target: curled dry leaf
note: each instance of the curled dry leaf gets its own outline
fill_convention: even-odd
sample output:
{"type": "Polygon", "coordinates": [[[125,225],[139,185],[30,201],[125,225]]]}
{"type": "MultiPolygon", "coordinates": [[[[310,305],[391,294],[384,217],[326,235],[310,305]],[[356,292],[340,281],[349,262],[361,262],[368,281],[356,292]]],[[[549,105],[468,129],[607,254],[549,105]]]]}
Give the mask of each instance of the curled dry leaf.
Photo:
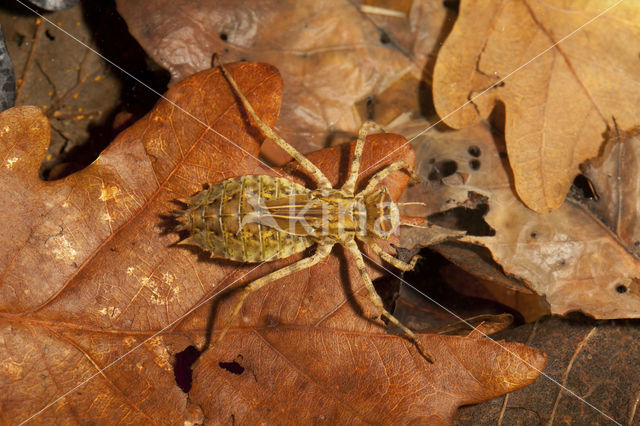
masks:
{"type": "MultiPolygon", "coordinates": [[[[516,197],[512,188],[508,165],[496,148],[496,142],[484,126],[478,125],[464,130],[439,134],[432,133],[430,139],[422,138],[417,145],[417,171],[424,181],[421,187],[416,186],[405,191],[404,197],[424,200],[430,208],[429,213],[433,219],[435,211],[447,212],[454,220],[460,212],[460,206],[469,206],[469,199],[484,199],[485,207],[475,209],[475,222],[472,227],[467,223],[467,235],[459,241],[483,246],[489,249],[494,260],[508,276],[518,280],[539,295],[544,296],[552,313],[563,314],[570,311],[579,310],[596,318],[640,318],[640,261],[631,252],[635,238],[630,238],[627,246],[592,213],[579,203],[566,201],[549,215],[540,215],[526,208],[516,197]],[[444,177],[442,171],[445,164],[448,170],[444,177]]],[[[458,259],[455,263],[464,264],[474,252],[457,246],[457,254],[449,256],[458,259]]],[[[624,204],[605,208],[620,209],[636,205],[637,193],[623,197],[624,204]]],[[[410,247],[419,244],[414,233],[402,235],[400,241],[410,247]]],[[[629,141],[625,149],[632,149],[633,141],[629,141]]],[[[629,215],[628,224],[633,223],[633,215],[629,215]]],[[[611,169],[605,169],[602,177],[611,169]]],[[[630,179],[630,187],[636,183],[630,179]]],[[[638,173],[628,169],[629,174],[638,173]]]]}
{"type": "Polygon", "coordinates": [[[614,117],[622,129],[637,125],[640,65],[635,44],[620,41],[638,39],[639,7],[636,2],[619,2],[602,16],[596,16],[612,5],[604,2],[553,1],[549,2],[495,0],[479,3],[462,0],[457,22],[439,53],[434,71],[433,90],[436,110],[448,125],[459,130],[489,116],[496,102],[503,101],[506,111],[505,135],[508,153],[518,195],[527,206],[538,212],[547,212],[560,206],[582,162],[597,155],[602,142],[602,134],[613,124],[610,117],[614,117]]]}
{"type": "MultiPolygon", "coordinates": [[[[187,397],[174,382],[173,356],[190,345],[202,346],[209,327],[219,331],[234,301],[222,295],[226,290],[296,259],[288,259],[259,267],[209,259],[205,253],[175,245],[178,239],[168,223],[175,199],[196,193],[203,184],[245,174],[285,173],[265,167],[253,157],[259,153],[259,135],[247,123],[228,85],[217,70],[207,70],[176,85],[166,96],[181,107],[162,101],[146,117],[122,133],[90,167],[56,182],[41,182],[36,173],[48,142],[48,124],[39,110],[30,107],[14,108],[0,115],[2,137],[0,178],[3,188],[0,212],[8,221],[0,246],[1,277],[0,288],[0,377],[2,418],[20,422],[37,413],[38,423],[83,422],[112,423],[116,418],[127,423],[202,423],[205,417],[222,422],[280,421],[292,418],[377,422],[381,419],[404,422],[412,420],[448,422],[459,405],[485,400],[531,383],[547,361],[543,353],[520,344],[497,343],[481,339],[424,335],[419,338],[439,362],[429,366],[410,342],[388,333],[378,321],[368,319],[375,315],[353,264],[338,250],[324,262],[275,283],[252,295],[223,343],[205,355],[194,372],[194,385],[187,397]],[[197,306],[213,296],[215,302],[197,306]]],[[[276,70],[269,65],[244,63],[228,66],[242,90],[266,122],[275,123],[283,86],[276,70]]],[[[387,161],[402,159],[413,162],[413,153],[403,137],[385,134],[368,139],[362,161],[364,167],[401,146],[387,161]]],[[[308,155],[334,183],[339,181],[350,151],[337,147],[308,155]]],[[[386,181],[397,198],[409,177],[401,173],[386,181]]],[[[376,167],[361,177],[368,180],[376,167]]]]}

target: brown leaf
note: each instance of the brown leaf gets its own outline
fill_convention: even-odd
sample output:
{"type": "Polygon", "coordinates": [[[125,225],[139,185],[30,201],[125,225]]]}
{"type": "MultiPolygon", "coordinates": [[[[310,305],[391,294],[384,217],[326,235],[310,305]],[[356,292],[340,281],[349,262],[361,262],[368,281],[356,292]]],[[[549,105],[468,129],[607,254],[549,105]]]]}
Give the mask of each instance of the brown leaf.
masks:
{"type": "MultiPolygon", "coordinates": [[[[232,298],[220,297],[225,290],[295,260],[278,261],[254,271],[252,266],[211,259],[203,252],[174,245],[178,238],[163,222],[175,207],[173,200],[200,191],[202,184],[248,173],[283,173],[268,169],[251,156],[259,153],[259,134],[247,124],[228,86],[218,71],[209,69],[175,86],[166,96],[180,107],[162,101],[150,114],[120,135],[91,166],[58,182],[39,182],[36,171],[47,142],[47,122],[36,108],[13,108],[0,116],[2,134],[0,181],[5,189],[0,209],[10,225],[2,237],[0,297],[1,374],[3,418],[22,421],[35,414],[41,423],[76,421],[142,423],[202,423],[205,415],[216,421],[270,419],[278,422],[297,416],[375,421],[382,418],[450,421],[456,406],[488,399],[530,383],[547,361],[543,353],[521,345],[502,343],[511,353],[490,341],[449,337],[422,336],[425,345],[439,360],[434,366],[427,364],[406,339],[387,334],[384,325],[368,319],[376,315],[352,263],[338,250],[323,263],[273,284],[249,297],[235,325],[221,345],[206,355],[195,371],[194,386],[188,397],[174,384],[173,357],[189,345],[201,346],[210,327],[218,331],[229,312],[232,298]],[[237,376],[219,363],[237,362],[245,371],[237,376]],[[237,146],[221,138],[203,123],[233,141],[237,146]],[[213,304],[197,305],[214,296],[213,304]],[[514,354],[531,364],[524,365],[514,354]]],[[[268,124],[276,120],[283,85],[275,69],[269,65],[245,63],[229,66],[243,92],[268,124]]],[[[379,168],[400,158],[413,162],[413,152],[402,137],[387,134],[369,138],[363,157],[363,168],[400,147],[404,147],[361,177],[366,180],[379,168]]],[[[338,147],[308,155],[335,183],[348,160],[345,149],[338,147]]],[[[400,173],[387,181],[398,197],[409,177],[400,173]]]]}
{"type": "Polygon", "coordinates": [[[601,155],[583,166],[584,175],[592,185],[595,194],[582,200],[588,209],[610,229],[619,239],[621,244],[636,257],[640,257],[640,213],[638,207],[638,199],[640,192],[640,141],[637,128],[630,132],[620,131],[605,144],[601,155]]]}
{"type": "MultiPolygon", "coordinates": [[[[244,60],[272,63],[280,69],[287,89],[284,96],[282,119],[276,129],[298,149],[305,153],[333,144],[350,141],[363,120],[354,109],[354,103],[366,99],[373,99],[395,81],[409,74],[419,79],[429,54],[437,44],[446,11],[442,4],[415,2],[409,6],[395,2],[366,2],[380,8],[381,12],[365,12],[359,3],[342,0],[253,0],[240,3],[233,1],[215,1],[156,0],[144,2],[117,1],[118,10],[127,22],[130,30],[151,57],[171,72],[174,81],[178,81],[197,71],[210,67],[212,53],[217,52],[223,63],[244,60]],[[399,12],[400,16],[381,15],[384,11],[399,12]]],[[[282,163],[282,156],[274,154],[273,147],[267,143],[265,148],[270,158],[282,163]]]]}
{"type": "Polygon", "coordinates": [[[459,18],[439,53],[434,72],[433,91],[436,110],[448,125],[457,129],[468,126],[489,115],[497,101],[503,101],[506,111],[505,132],[510,163],[514,174],[517,193],[527,206],[538,212],[547,212],[560,206],[582,161],[597,155],[602,139],[602,135],[611,124],[610,118],[614,116],[621,128],[629,128],[637,124],[639,87],[634,80],[640,71],[636,50],[631,44],[619,42],[636,38],[638,7],[635,3],[621,3],[591,22],[606,7],[602,2],[584,6],[578,2],[550,4],[536,2],[495,0],[478,4],[468,1],[461,1],[459,18]]]}
{"type": "MultiPolygon", "coordinates": [[[[596,318],[640,318],[640,288],[637,281],[640,276],[640,262],[601,221],[582,205],[567,201],[549,215],[540,215],[527,208],[514,196],[508,166],[496,148],[496,142],[483,124],[456,132],[432,133],[429,139],[420,139],[417,151],[418,162],[417,171],[423,178],[423,186],[410,188],[403,195],[409,199],[425,201],[429,207],[428,213],[432,219],[438,211],[440,217],[449,217],[454,222],[459,219],[461,211],[475,211],[474,221],[460,223],[457,231],[466,227],[467,235],[461,241],[483,246],[489,249],[494,260],[515,285],[525,285],[539,295],[544,296],[553,314],[563,314],[573,310],[579,310],[596,318]],[[483,199],[484,207],[467,208],[470,199],[483,199]],[[441,171],[443,164],[449,164],[449,171],[456,170],[443,179],[441,171]]],[[[408,241],[409,246],[416,245],[419,233],[401,235],[401,242],[408,241]]],[[[469,262],[469,250],[460,250],[456,263],[469,262]]],[[[474,273],[477,268],[462,268],[474,273]]]]}
{"type": "Polygon", "coordinates": [[[545,372],[565,389],[550,380],[538,380],[530,386],[485,404],[460,408],[456,418],[456,424],[467,425],[525,424],[613,424],[613,420],[619,424],[638,425],[638,400],[640,393],[640,381],[638,377],[640,330],[633,321],[590,321],[583,318],[575,318],[571,321],[555,318],[548,318],[540,322],[509,330],[501,335],[510,340],[515,340],[544,349],[551,360],[545,372]]]}

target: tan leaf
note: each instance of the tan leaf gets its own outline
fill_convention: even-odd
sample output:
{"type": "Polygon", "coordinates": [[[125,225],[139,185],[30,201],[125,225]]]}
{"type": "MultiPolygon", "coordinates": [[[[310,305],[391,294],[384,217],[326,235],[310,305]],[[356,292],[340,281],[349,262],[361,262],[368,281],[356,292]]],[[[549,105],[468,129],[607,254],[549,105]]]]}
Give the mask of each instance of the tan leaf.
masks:
{"type": "Polygon", "coordinates": [[[506,112],[505,132],[510,163],[514,174],[517,193],[527,206],[538,212],[547,212],[560,206],[582,161],[597,155],[604,134],[614,117],[623,129],[637,125],[639,88],[636,78],[640,71],[635,44],[620,41],[638,39],[638,7],[636,3],[622,2],[600,17],[595,17],[609,6],[612,2],[549,2],[493,0],[481,3],[462,1],[457,22],[439,53],[434,71],[433,90],[436,110],[448,125],[457,129],[468,126],[488,116],[498,101],[504,102],[506,112]]]}
{"type": "MultiPolygon", "coordinates": [[[[477,222],[457,224],[456,230],[468,230],[461,242],[481,245],[489,249],[493,259],[510,279],[512,289],[523,284],[546,299],[552,313],[562,314],[575,310],[579,310],[596,318],[640,318],[640,260],[630,253],[633,243],[627,246],[591,212],[579,203],[567,201],[548,215],[540,215],[525,207],[515,195],[511,185],[508,163],[503,159],[490,132],[481,124],[457,132],[433,133],[429,139],[421,139],[417,148],[418,164],[417,169],[424,181],[422,187],[409,188],[403,195],[409,199],[425,201],[430,209],[428,213],[432,219],[437,211],[445,212],[455,222],[457,208],[468,206],[470,199],[484,199],[484,214],[475,215],[477,222]],[[444,179],[436,173],[437,167],[447,162],[454,164],[455,172],[444,179]]],[[[471,262],[473,251],[458,245],[459,254],[454,256],[469,265],[463,269],[474,273],[479,271],[471,262]]],[[[421,234],[408,232],[400,240],[410,246],[417,244],[421,234]]],[[[634,205],[633,197],[624,197],[627,206],[634,205]]],[[[609,169],[605,169],[600,176],[605,176],[609,169]]],[[[632,149],[632,145],[627,144],[625,149],[632,149]]]]}

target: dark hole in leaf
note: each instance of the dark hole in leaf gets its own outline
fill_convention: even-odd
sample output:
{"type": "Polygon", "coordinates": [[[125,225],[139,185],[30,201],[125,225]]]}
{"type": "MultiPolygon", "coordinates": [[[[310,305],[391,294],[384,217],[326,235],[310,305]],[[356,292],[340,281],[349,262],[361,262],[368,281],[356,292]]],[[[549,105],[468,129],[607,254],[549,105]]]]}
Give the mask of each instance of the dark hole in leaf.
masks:
{"type": "Polygon", "coordinates": [[[14,38],[15,42],[19,48],[20,47],[21,47],[23,43],[26,38],[24,35],[17,33],[16,34],[14,38]]]}
{"type": "Polygon", "coordinates": [[[620,285],[616,286],[616,291],[621,294],[625,293],[627,291],[627,287],[624,285],[620,285]]]}
{"type": "Polygon", "coordinates": [[[428,179],[432,181],[437,181],[449,176],[453,175],[457,171],[458,167],[457,163],[452,160],[444,160],[436,162],[428,176],[428,179]]]}
{"type": "Polygon", "coordinates": [[[458,230],[465,231],[470,235],[479,236],[494,236],[496,231],[487,224],[483,217],[488,211],[488,204],[478,204],[475,208],[461,207],[456,207],[446,211],[433,214],[428,217],[428,221],[442,227],[458,230]]]}
{"type": "Polygon", "coordinates": [[[241,366],[238,362],[234,361],[230,362],[219,362],[219,366],[224,369],[235,375],[240,375],[244,372],[245,368],[241,366]]]}
{"type": "Polygon", "coordinates": [[[367,97],[366,102],[366,116],[369,120],[370,119],[374,117],[374,109],[375,103],[374,105],[375,97],[371,95],[367,97]]]}
{"type": "Polygon", "coordinates": [[[478,170],[481,166],[481,162],[478,160],[476,159],[474,159],[469,162],[470,166],[473,170],[478,170]]]}
{"type": "Polygon", "coordinates": [[[473,145],[468,148],[468,152],[471,156],[475,157],[479,157],[481,155],[481,151],[480,148],[474,145],[473,145]]]}
{"type": "Polygon", "coordinates": [[[537,233],[535,232],[531,232],[530,236],[531,238],[535,238],[537,237],[537,233]]]}
{"type": "Polygon", "coordinates": [[[575,178],[572,185],[572,192],[582,199],[598,200],[599,198],[594,186],[588,178],[581,174],[578,174],[575,178]]]}
{"type": "Polygon", "coordinates": [[[445,8],[448,9],[457,14],[459,11],[460,1],[458,0],[444,0],[442,3],[445,8]]]}
{"type": "Polygon", "coordinates": [[[228,35],[225,33],[223,32],[219,34],[219,36],[221,40],[226,42],[228,39],[228,35]]]}
{"type": "Polygon", "coordinates": [[[55,40],[56,37],[49,31],[51,30],[46,30],[45,33],[46,37],[50,40],[52,41],[55,40]]]}
{"type": "Polygon", "coordinates": [[[386,32],[382,31],[380,33],[380,42],[384,45],[388,44],[391,42],[391,38],[390,37],[386,32]]]}
{"type": "Polygon", "coordinates": [[[175,356],[174,373],[176,384],[180,387],[183,392],[187,393],[190,391],[192,384],[192,372],[191,367],[200,355],[200,351],[192,345],[186,348],[175,356]]]}

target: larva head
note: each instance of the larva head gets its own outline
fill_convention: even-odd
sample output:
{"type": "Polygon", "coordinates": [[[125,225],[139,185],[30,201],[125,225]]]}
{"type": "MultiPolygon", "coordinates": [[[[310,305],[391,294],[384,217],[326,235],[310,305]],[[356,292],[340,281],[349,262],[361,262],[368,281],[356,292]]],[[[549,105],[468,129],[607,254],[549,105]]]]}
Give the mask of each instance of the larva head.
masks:
{"type": "Polygon", "coordinates": [[[398,226],[400,221],[398,206],[391,198],[386,187],[381,187],[364,198],[367,213],[366,220],[366,228],[369,235],[385,240],[393,233],[398,226]]]}

